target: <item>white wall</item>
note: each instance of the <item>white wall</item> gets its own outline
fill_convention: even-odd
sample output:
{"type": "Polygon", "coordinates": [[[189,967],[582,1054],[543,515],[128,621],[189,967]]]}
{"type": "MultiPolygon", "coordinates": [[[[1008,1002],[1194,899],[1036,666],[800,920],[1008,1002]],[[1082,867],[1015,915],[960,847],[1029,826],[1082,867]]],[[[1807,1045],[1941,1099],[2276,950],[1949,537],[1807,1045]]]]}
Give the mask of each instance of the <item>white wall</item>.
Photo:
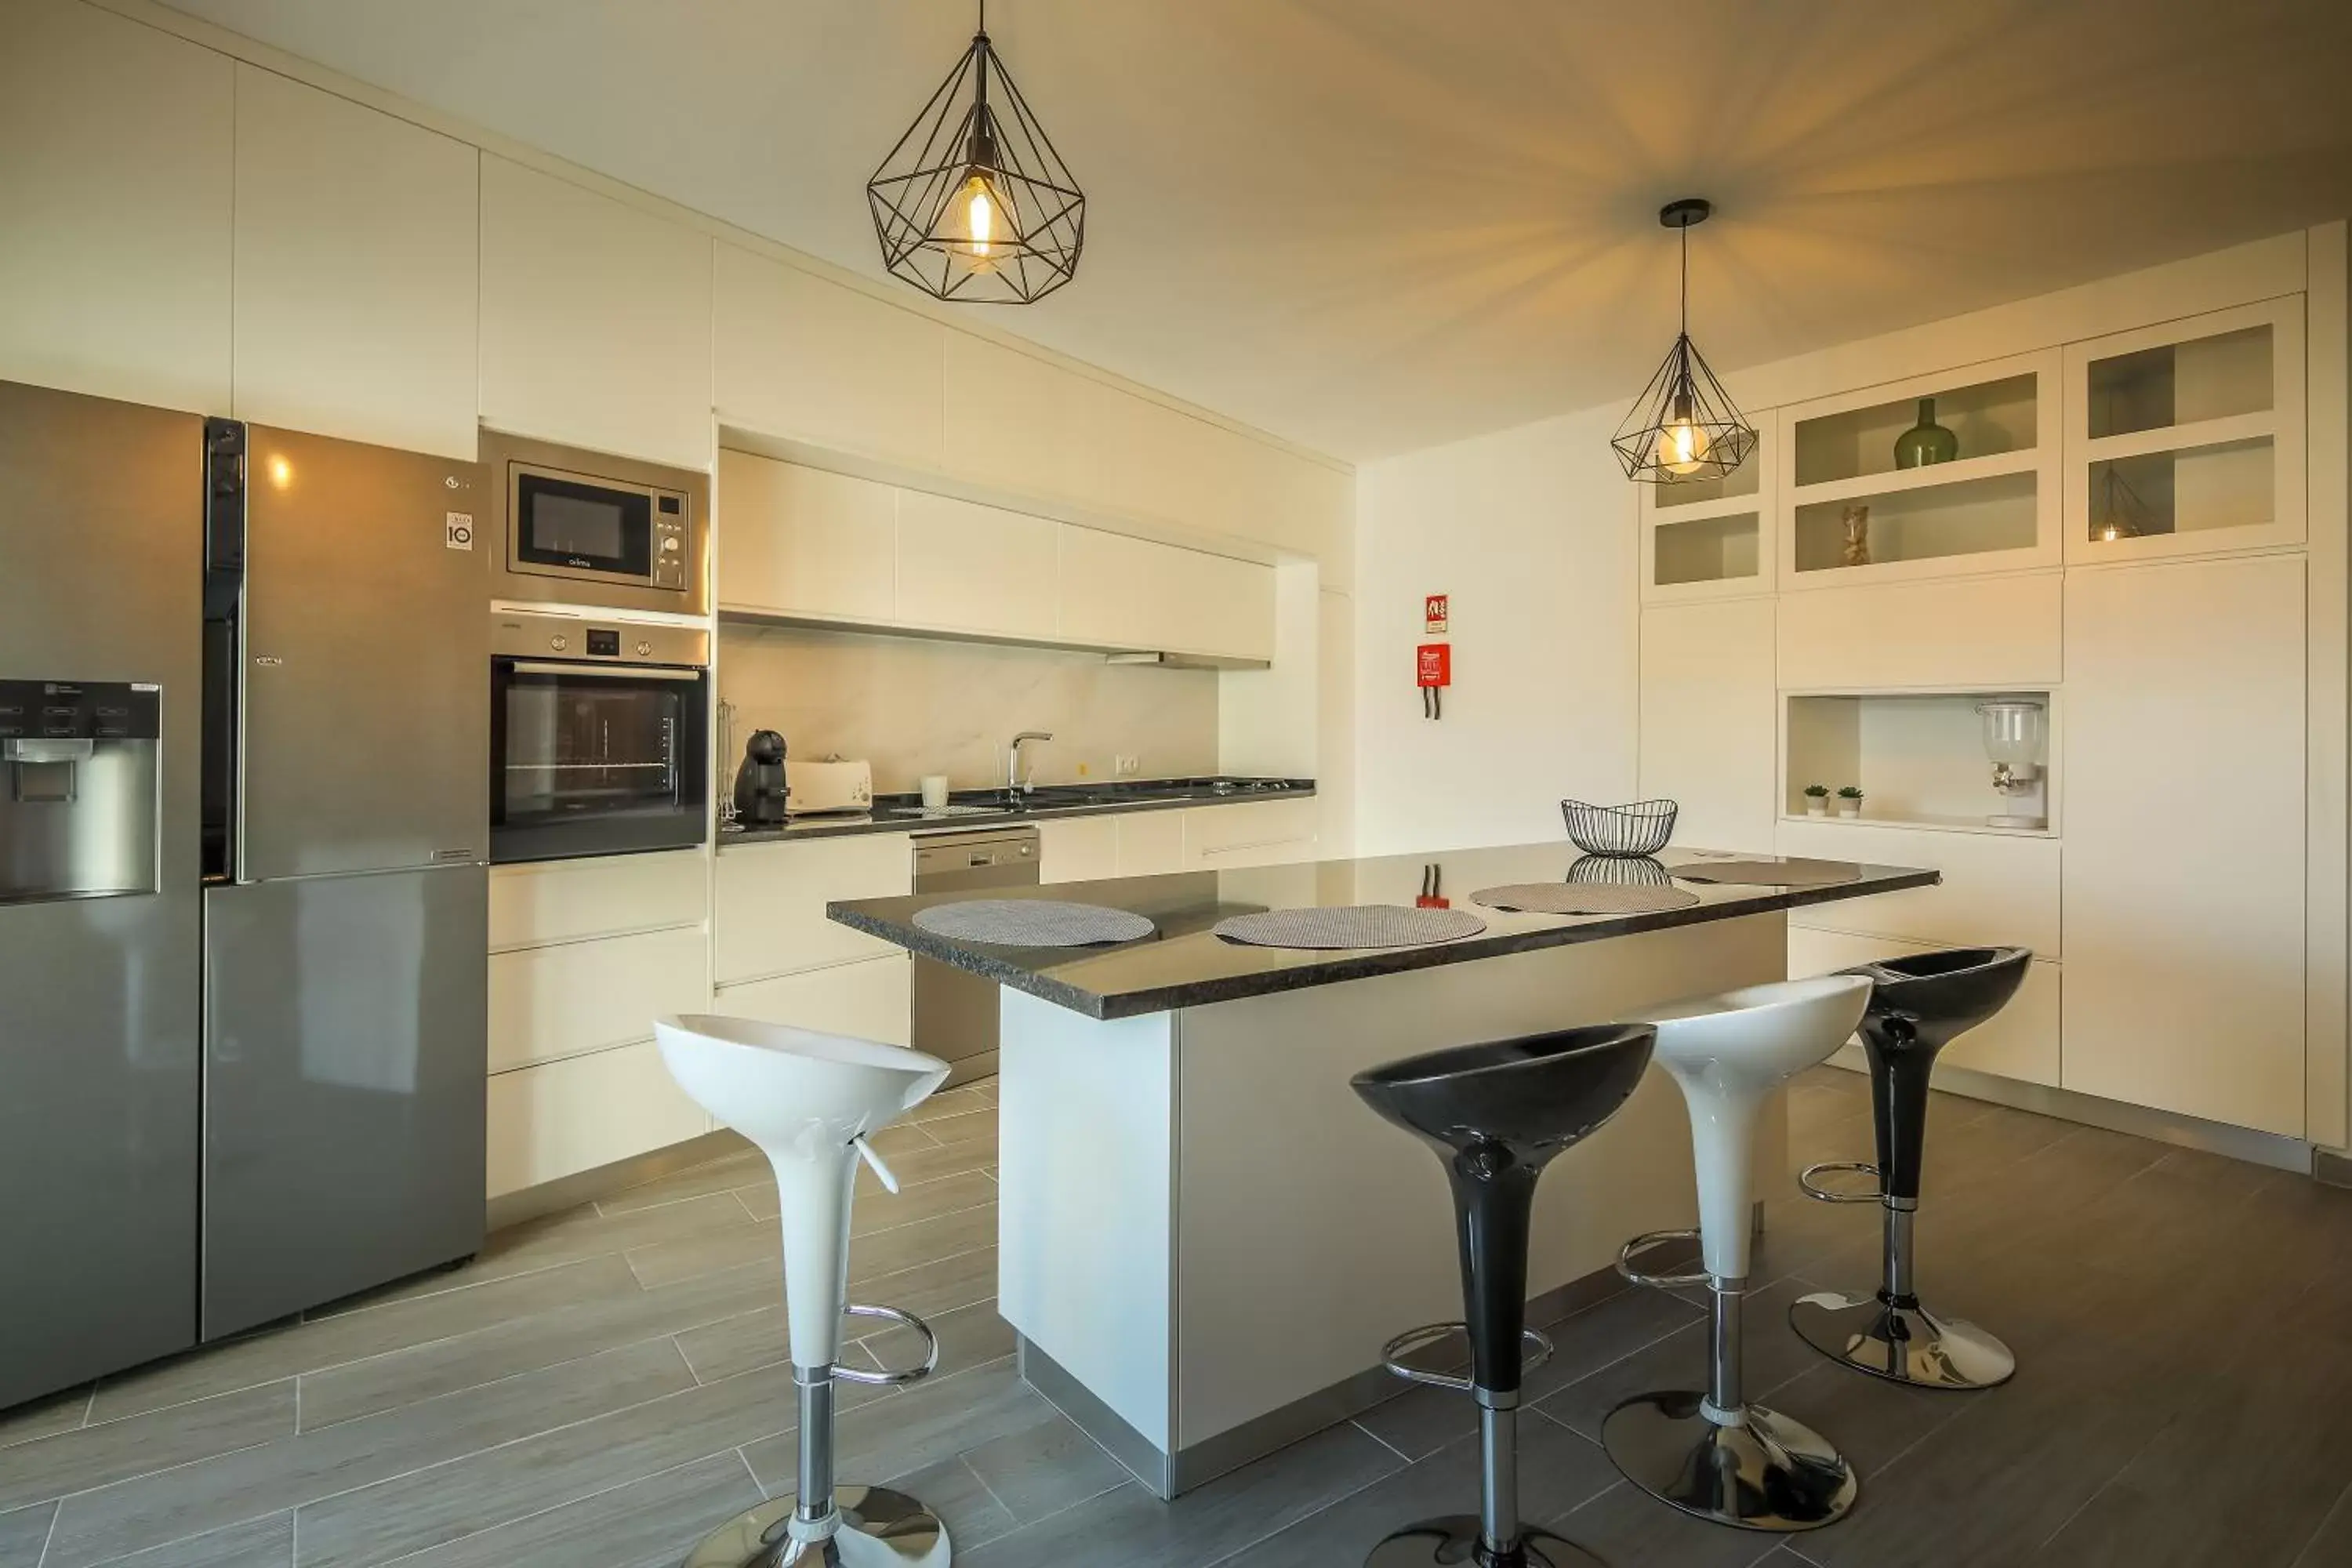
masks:
{"type": "Polygon", "coordinates": [[[1622,409],[1594,409],[1370,465],[1358,471],[1357,839],[1365,855],[1559,839],[1563,795],[1612,803],[1630,798],[1636,780],[1636,499],[1606,443],[1622,409]],[[1450,595],[1454,679],[1440,721],[1423,718],[1412,650],[1423,640],[1423,598],[1433,592],[1450,595]]]}

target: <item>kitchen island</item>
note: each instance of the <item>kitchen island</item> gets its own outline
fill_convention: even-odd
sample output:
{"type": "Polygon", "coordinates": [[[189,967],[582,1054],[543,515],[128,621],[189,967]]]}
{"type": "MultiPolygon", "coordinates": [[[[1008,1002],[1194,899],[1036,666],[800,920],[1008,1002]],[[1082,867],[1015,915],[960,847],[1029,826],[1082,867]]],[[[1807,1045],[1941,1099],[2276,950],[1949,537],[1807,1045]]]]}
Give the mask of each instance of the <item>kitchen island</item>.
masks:
{"type": "MultiPolygon", "coordinates": [[[[1156,933],[1118,946],[1073,949],[1009,947],[943,937],[913,923],[919,910],[970,894],[859,900],[829,905],[831,919],[1001,984],[999,1310],[1019,1335],[1024,1374],[1166,1498],[1376,1404],[1401,1387],[1378,1368],[1384,1342],[1410,1327],[1461,1316],[1454,1232],[1446,1184],[1433,1157],[1360,1106],[1348,1080],[1363,1068],[1441,1047],[1626,1017],[1681,996],[1776,980],[1785,975],[1787,909],[1933,884],[1936,872],[1864,865],[1819,886],[1672,882],[1697,901],[1665,911],[1584,917],[1513,913],[1473,902],[1476,889],[1625,870],[1587,862],[1563,843],[1063,884],[1013,894],[1117,908],[1149,917],[1156,933]],[[1246,946],[1212,933],[1226,916],[1276,910],[1405,904],[1446,896],[1486,922],[1482,933],[1413,947],[1333,952],[1246,946]]],[[[1696,1223],[1690,1142],[1679,1094],[1656,1070],[1612,1121],[1553,1164],[1538,1196],[1528,1284],[1541,1313],[1605,1293],[1617,1247],[1634,1233],[1696,1223]]],[[[1729,857],[1669,849],[1660,877],[1729,857]]],[[[1784,1163],[1785,1120],[1759,1152],[1773,1173],[1784,1163]]]]}

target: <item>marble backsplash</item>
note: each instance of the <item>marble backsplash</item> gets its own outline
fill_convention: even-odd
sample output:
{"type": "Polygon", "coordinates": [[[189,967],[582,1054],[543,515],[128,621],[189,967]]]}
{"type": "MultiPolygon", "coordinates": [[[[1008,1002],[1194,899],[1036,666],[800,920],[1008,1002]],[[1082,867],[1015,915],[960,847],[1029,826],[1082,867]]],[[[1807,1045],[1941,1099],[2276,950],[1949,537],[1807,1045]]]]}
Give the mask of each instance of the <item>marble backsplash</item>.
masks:
{"type": "Polygon", "coordinates": [[[731,752],[722,763],[730,784],[745,738],[755,729],[782,732],[793,758],[845,757],[870,761],[877,792],[911,792],[924,773],[945,772],[956,790],[994,787],[1003,784],[1006,743],[1020,730],[1051,731],[1056,739],[1025,747],[1036,781],[1048,784],[1111,779],[1118,754],[1139,758],[1140,778],[1213,774],[1219,760],[1218,677],[1213,671],[1109,666],[1099,654],[796,628],[727,626],[720,630],[719,674],[720,698],[731,705],[731,752]]]}

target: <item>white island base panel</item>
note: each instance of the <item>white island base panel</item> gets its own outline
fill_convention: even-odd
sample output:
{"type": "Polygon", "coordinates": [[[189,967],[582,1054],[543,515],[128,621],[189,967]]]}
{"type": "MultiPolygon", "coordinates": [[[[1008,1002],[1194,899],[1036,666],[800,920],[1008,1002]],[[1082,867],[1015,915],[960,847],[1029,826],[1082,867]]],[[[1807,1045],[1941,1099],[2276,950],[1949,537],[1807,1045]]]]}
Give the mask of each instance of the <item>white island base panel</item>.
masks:
{"type": "MultiPolygon", "coordinates": [[[[1428,1049],[1629,1017],[1675,998],[1782,979],[1787,952],[1784,918],[1775,912],[1104,1022],[1009,988],[1003,992],[1000,1134],[1000,1311],[1021,1337],[1024,1375],[1166,1499],[1401,1393],[1404,1385],[1378,1370],[1383,1344],[1404,1329],[1463,1316],[1454,1223],[1445,1174],[1434,1153],[1361,1105],[1348,1080],[1360,1069],[1428,1049]]],[[[1689,1125],[1678,1090],[1655,1067],[1614,1120],[1551,1164],[1538,1191],[1529,1274],[1530,1298],[1556,1301],[1606,1295],[1617,1250],[1633,1234],[1696,1223],[1689,1125]]],[[[1775,1106],[1758,1142],[1759,1181],[1786,1179],[1785,1105],[1775,1106]]]]}

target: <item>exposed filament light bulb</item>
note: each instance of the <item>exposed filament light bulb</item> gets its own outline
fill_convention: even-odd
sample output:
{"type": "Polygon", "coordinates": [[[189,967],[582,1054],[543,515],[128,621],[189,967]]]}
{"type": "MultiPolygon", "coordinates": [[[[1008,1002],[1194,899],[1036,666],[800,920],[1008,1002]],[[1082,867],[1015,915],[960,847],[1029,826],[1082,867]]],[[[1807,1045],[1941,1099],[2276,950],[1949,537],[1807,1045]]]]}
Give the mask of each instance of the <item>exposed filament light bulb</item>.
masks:
{"type": "Polygon", "coordinates": [[[994,269],[1005,243],[997,231],[1002,226],[1003,200],[986,171],[976,165],[971,167],[950,200],[945,224],[950,253],[961,264],[974,271],[986,272],[994,269]]]}
{"type": "Polygon", "coordinates": [[[1686,393],[1675,398],[1673,419],[1661,430],[1657,447],[1658,463],[1668,471],[1680,475],[1692,474],[1701,468],[1711,443],[1706,432],[1694,421],[1691,397],[1686,393]]]}

